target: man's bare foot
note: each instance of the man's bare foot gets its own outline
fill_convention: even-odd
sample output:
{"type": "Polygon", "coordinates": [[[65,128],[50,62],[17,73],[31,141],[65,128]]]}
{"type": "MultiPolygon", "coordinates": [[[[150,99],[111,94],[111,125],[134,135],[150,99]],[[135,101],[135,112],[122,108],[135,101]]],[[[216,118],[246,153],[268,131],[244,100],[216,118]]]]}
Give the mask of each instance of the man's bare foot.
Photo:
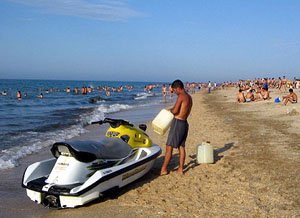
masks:
{"type": "Polygon", "coordinates": [[[182,169],[178,169],[177,172],[178,174],[183,175],[184,175],[184,173],[182,169]]]}
{"type": "Polygon", "coordinates": [[[164,176],[168,174],[168,171],[161,171],[160,174],[160,176],[164,176]]]}

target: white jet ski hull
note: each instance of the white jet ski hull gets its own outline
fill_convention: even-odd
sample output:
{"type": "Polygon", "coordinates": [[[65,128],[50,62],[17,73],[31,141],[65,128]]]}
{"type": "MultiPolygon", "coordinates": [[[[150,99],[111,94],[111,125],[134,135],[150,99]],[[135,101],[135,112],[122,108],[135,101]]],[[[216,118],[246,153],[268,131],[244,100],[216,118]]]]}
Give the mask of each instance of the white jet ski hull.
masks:
{"type": "Polygon", "coordinates": [[[92,175],[88,175],[87,173],[91,172],[90,168],[93,167],[98,160],[88,163],[80,162],[73,157],[69,157],[59,156],[58,159],[54,158],[32,164],[26,170],[23,177],[23,181],[22,185],[26,188],[27,196],[33,201],[44,206],[66,208],[72,208],[83,205],[100,197],[106,191],[116,188],[120,188],[131,183],[140,178],[148,172],[150,171],[157,157],[161,154],[161,150],[158,145],[154,145],[148,148],[138,148],[132,156],[123,160],[125,162],[120,164],[106,168],[92,171],[92,175]]]}

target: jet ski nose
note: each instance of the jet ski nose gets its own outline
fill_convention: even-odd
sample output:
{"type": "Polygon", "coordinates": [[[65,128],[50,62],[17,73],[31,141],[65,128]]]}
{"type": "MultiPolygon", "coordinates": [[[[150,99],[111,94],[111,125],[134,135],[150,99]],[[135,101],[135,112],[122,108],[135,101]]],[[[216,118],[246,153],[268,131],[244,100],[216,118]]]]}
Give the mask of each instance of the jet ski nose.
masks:
{"type": "Polygon", "coordinates": [[[51,208],[56,208],[60,207],[59,198],[53,195],[47,195],[42,202],[43,206],[51,208]]]}

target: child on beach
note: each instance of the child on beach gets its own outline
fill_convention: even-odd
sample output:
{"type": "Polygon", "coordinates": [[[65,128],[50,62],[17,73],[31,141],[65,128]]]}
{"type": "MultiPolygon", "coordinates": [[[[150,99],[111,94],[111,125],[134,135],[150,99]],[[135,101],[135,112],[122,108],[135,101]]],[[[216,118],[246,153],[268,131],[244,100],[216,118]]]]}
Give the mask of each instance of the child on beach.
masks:
{"type": "Polygon", "coordinates": [[[270,92],[263,87],[263,88],[260,89],[259,87],[256,91],[257,95],[255,99],[256,101],[267,100],[271,99],[270,94],[270,92]]]}
{"type": "Polygon", "coordinates": [[[175,116],[171,124],[171,125],[166,145],[166,151],[163,164],[162,166],[160,176],[168,174],[167,168],[172,157],[173,148],[179,148],[179,167],[177,171],[178,173],[183,174],[183,170],[185,159],[186,152],[185,151],[185,143],[188,133],[189,123],[188,125],[187,119],[191,111],[192,105],[192,99],[190,95],[185,91],[184,86],[181,80],[175,80],[172,84],[172,89],[178,97],[175,104],[172,109],[170,109],[171,113],[175,116]]]}
{"type": "Polygon", "coordinates": [[[265,88],[263,87],[260,93],[259,93],[261,98],[264,100],[269,100],[270,98],[269,91],[265,88]]]}
{"type": "Polygon", "coordinates": [[[246,102],[246,100],[243,92],[242,89],[239,89],[239,92],[237,94],[237,98],[236,98],[238,103],[242,103],[246,102]]]}
{"type": "Polygon", "coordinates": [[[297,103],[298,98],[297,95],[292,91],[294,90],[290,88],[289,91],[289,95],[285,96],[283,96],[283,104],[285,105],[289,102],[293,103],[297,103]]]}
{"type": "Polygon", "coordinates": [[[247,91],[245,98],[246,102],[256,101],[255,100],[255,96],[254,98],[253,90],[251,89],[247,91]]]}

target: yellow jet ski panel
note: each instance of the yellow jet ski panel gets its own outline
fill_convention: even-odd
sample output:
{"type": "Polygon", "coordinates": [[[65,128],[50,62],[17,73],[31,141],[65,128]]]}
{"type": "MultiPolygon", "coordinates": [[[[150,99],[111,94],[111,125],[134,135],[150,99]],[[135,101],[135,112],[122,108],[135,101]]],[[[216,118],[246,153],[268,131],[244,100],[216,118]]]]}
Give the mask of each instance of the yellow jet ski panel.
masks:
{"type": "Polygon", "coordinates": [[[114,127],[110,126],[106,133],[106,137],[112,137],[119,138],[121,139],[127,143],[133,148],[147,147],[151,147],[152,146],[152,142],[147,134],[142,130],[133,126],[132,124],[128,123],[128,125],[121,125],[114,127]]]}

